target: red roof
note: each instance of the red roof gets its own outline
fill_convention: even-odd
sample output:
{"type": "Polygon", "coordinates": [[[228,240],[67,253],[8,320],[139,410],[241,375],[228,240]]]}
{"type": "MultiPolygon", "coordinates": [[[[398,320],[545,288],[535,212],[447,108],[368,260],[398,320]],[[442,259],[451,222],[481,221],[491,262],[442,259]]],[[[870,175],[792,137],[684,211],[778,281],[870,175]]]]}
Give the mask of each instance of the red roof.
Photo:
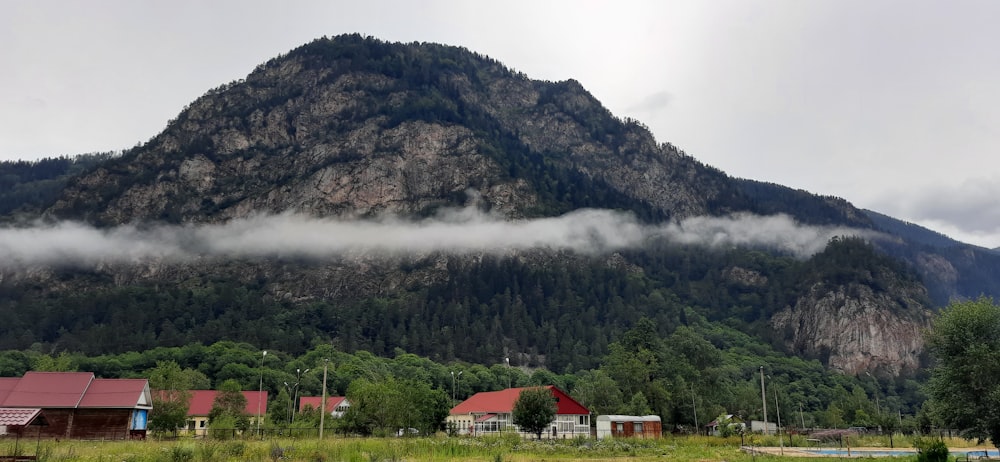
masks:
{"type": "MultiPolygon", "coordinates": [[[[304,411],[308,406],[314,409],[318,409],[322,400],[322,397],[306,397],[304,396],[300,398],[299,407],[299,412],[304,411]]],[[[327,402],[326,411],[331,412],[346,399],[345,397],[335,396],[327,396],[327,402]]]]}
{"type": "Polygon", "coordinates": [[[148,386],[148,381],[144,379],[94,379],[80,403],[80,407],[121,408],[151,407],[151,401],[148,386]]]}
{"type": "Polygon", "coordinates": [[[79,407],[100,408],[152,408],[147,379],[95,379],[94,374],[89,372],[36,372],[32,371],[19,378],[10,378],[0,379],[0,407],[9,408],[75,408],[79,407]]]}
{"type": "Polygon", "coordinates": [[[12,377],[8,378],[0,378],[0,404],[1,406],[10,392],[16,386],[20,379],[21,378],[12,377]]]}
{"type": "MultiPolygon", "coordinates": [[[[454,407],[450,412],[453,415],[488,413],[511,413],[515,402],[519,397],[521,392],[530,388],[510,388],[503,390],[491,392],[480,392],[454,407]]],[[[557,400],[557,415],[577,415],[590,414],[589,410],[560,389],[550,385],[543,388],[549,389],[557,400]]]]}
{"type": "Polygon", "coordinates": [[[0,426],[24,426],[29,424],[41,413],[41,409],[37,408],[0,408],[0,426]]]}
{"type": "Polygon", "coordinates": [[[87,372],[27,372],[10,391],[0,406],[5,407],[74,408],[78,406],[89,386],[94,379],[94,374],[87,372]]]}
{"type": "MultiPolygon", "coordinates": [[[[219,392],[215,390],[191,390],[191,397],[187,416],[208,416],[211,410],[215,398],[219,392]]],[[[266,414],[267,410],[267,393],[255,391],[241,391],[246,398],[247,404],[244,411],[247,415],[254,416],[258,415],[258,402],[260,406],[259,411],[261,415],[266,414]]]]}

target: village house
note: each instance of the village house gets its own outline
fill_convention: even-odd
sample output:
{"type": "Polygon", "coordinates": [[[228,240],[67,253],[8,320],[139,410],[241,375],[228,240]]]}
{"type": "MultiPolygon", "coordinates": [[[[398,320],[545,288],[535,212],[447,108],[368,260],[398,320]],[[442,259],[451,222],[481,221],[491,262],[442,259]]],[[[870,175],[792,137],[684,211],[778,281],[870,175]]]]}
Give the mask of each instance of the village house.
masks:
{"type": "Polygon", "coordinates": [[[28,372],[21,378],[0,378],[0,408],[7,417],[18,416],[5,425],[5,432],[23,431],[26,417],[30,416],[27,422],[41,418],[45,424],[36,426],[39,436],[57,438],[113,439],[144,438],[146,434],[148,413],[153,407],[148,381],[144,379],[99,379],[89,372],[28,372]]]}
{"type": "MultiPolygon", "coordinates": [[[[327,397],[326,411],[331,417],[338,418],[342,417],[350,406],[345,397],[335,396],[327,397]]],[[[303,396],[300,399],[298,412],[303,412],[309,409],[319,409],[323,397],[307,397],[303,396]]]]}
{"type": "MultiPolygon", "coordinates": [[[[521,431],[512,421],[512,413],[514,405],[524,388],[509,388],[504,390],[478,393],[451,409],[447,422],[460,435],[486,435],[521,431]]],[[[580,436],[590,436],[590,411],[563,391],[551,385],[543,387],[550,390],[556,402],[557,411],[555,418],[543,436],[549,438],[570,438],[580,436]]],[[[523,433],[522,436],[534,436],[523,433]]]]}
{"type": "MultiPolygon", "coordinates": [[[[219,392],[215,390],[190,390],[191,395],[187,415],[187,422],[186,431],[195,436],[205,436],[207,432],[209,415],[216,397],[219,392]]],[[[267,393],[256,391],[241,391],[246,398],[246,406],[243,411],[249,418],[252,425],[257,425],[258,416],[267,416],[267,393]]]]}

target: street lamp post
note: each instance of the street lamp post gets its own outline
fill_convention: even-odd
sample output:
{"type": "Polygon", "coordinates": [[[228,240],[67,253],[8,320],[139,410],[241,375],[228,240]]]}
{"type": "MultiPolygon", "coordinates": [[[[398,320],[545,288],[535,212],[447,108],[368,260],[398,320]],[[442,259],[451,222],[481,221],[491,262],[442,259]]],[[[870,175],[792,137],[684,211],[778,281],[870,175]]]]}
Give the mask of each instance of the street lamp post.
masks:
{"type": "Polygon", "coordinates": [[[266,358],[267,352],[265,349],[262,354],[261,364],[260,369],[260,378],[258,399],[257,408],[257,432],[260,437],[260,427],[262,418],[261,411],[261,395],[263,395],[263,369],[264,359],[266,358]]]}
{"type": "Polygon", "coordinates": [[[451,374],[453,381],[453,393],[452,395],[453,403],[456,399],[456,381],[461,375],[464,371],[460,371],[457,375],[452,371],[451,370],[451,374]]]}
{"type": "Polygon", "coordinates": [[[509,357],[505,357],[505,362],[507,367],[508,383],[508,388],[511,388],[511,376],[510,365],[510,361],[509,357]]]}
{"type": "MultiPolygon", "coordinates": [[[[299,384],[302,380],[302,374],[308,373],[309,369],[304,370],[300,369],[295,369],[295,383],[288,386],[288,382],[285,382],[285,386],[289,387],[288,393],[292,395],[292,407],[290,410],[291,417],[288,419],[288,423],[295,422],[295,415],[296,411],[295,406],[299,400],[299,384]]],[[[326,408],[322,411],[326,412],[326,408]]]]}

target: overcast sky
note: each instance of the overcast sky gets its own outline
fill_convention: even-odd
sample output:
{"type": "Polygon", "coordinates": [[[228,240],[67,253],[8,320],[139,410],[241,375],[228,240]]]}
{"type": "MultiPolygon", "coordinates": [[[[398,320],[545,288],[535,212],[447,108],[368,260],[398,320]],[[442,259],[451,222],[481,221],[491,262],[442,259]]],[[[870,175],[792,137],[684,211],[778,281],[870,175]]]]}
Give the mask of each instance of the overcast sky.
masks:
{"type": "Polygon", "coordinates": [[[357,32],[390,41],[428,41],[462,46],[493,57],[537,80],[577,79],[616,115],[634,117],[649,126],[659,141],[674,143],[694,157],[729,174],[845,198],[854,204],[926,226],[964,241],[988,247],[1000,247],[1000,55],[1000,1],[747,1],[407,1],[153,1],[119,0],[55,1],[9,0],[0,6],[0,159],[29,159],[127,148],[154,136],[191,101],[220,84],[245,77],[256,65],[318,37],[357,32]]]}

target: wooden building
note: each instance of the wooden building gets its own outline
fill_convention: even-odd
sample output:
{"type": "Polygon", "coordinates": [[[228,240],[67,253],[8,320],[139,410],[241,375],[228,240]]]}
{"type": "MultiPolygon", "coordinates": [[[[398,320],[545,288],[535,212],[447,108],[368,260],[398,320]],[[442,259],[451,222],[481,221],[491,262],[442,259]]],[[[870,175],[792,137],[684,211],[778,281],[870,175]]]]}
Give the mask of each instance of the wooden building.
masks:
{"type": "Polygon", "coordinates": [[[611,438],[659,438],[662,434],[662,426],[660,417],[655,415],[638,416],[618,415],[600,415],[596,417],[596,435],[598,439],[611,438]]]}
{"type": "Polygon", "coordinates": [[[29,372],[19,378],[0,378],[0,409],[40,409],[44,415],[46,425],[39,428],[40,437],[98,439],[145,438],[148,413],[153,407],[147,379],[98,379],[90,372],[29,372]]]}

